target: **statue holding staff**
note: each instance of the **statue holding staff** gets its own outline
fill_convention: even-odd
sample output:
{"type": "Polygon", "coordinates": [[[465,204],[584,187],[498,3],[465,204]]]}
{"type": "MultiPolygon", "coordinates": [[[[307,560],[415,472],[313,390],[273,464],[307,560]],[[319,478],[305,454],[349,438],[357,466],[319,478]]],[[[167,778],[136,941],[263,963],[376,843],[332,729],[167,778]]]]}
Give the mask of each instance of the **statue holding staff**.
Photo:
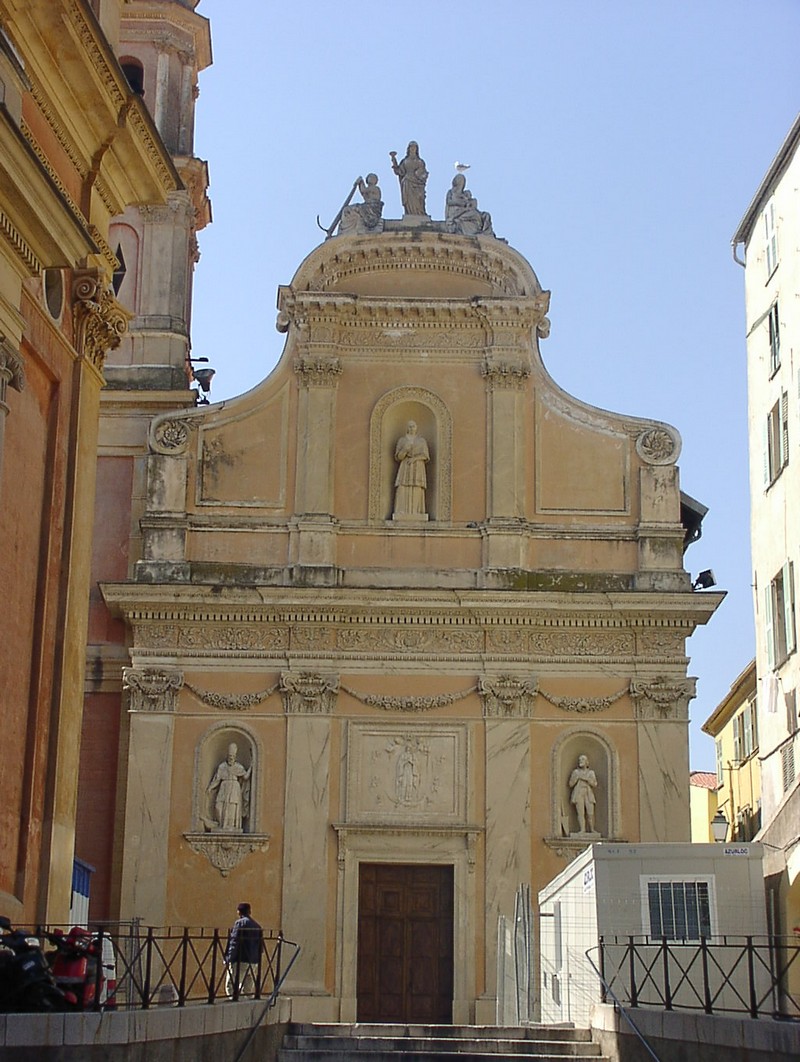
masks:
{"type": "Polygon", "coordinates": [[[420,159],[417,141],[411,141],[408,145],[406,155],[401,162],[397,163],[397,152],[391,150],[390,155],[393,171],[399,178],[402,202],[405,215],[427,216],[425,206],[425,190],[428,174],[424,160],[420,159]]]}

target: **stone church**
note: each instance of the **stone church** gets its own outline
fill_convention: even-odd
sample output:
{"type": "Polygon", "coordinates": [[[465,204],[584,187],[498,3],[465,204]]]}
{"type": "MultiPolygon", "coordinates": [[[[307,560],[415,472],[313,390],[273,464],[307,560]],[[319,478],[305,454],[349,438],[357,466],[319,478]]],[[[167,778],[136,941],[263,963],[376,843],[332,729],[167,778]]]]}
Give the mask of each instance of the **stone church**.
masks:
{"type": "Polygon", "coordinates": [[[499,237],[458,174],[442,207],[428,202],[427,172],[416,143],[400,159],[394,153],[381,187],[373,173],[279,294],[277,326],[287,339],[276,370],[249,394],[216,405],[161,413],[149,420],[140,551],[125,576],[101,585],[107,607],[128,632],[116,815],[114,914],[152,924],[228,925],[240,900],[251,901],[256,918],[303,946],[288,987],[296,1020],[495,1022],[498,921],[511,916],[521,887],[536,892],[590,841],[688,841],[689,833],[687,637],[711,616],[722,595],[694,592],[682,558],[705,510],[678,486],[679,434],[667,424],[599,410],[563,392],[546,372],[540,354],[550,300],[524,256],[499,237]],[[399,182],[402,217],[384,216],[383,197],[396,203],[399,182]]]}

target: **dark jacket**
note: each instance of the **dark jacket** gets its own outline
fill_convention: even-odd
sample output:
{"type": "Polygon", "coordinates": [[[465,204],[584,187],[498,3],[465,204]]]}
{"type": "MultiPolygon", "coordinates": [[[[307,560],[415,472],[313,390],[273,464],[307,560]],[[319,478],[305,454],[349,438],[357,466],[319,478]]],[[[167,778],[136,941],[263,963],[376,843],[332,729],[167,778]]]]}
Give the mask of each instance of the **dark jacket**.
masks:
{"type": "Polygon", "coordinates": [[[262,927],[252,917],[244,916],[236,920],[230,932],[226,952],[226,961],[230,963],[238,962],[242,964],[248,963],[257,964],[259,960],[263,936],[262,927]]]}

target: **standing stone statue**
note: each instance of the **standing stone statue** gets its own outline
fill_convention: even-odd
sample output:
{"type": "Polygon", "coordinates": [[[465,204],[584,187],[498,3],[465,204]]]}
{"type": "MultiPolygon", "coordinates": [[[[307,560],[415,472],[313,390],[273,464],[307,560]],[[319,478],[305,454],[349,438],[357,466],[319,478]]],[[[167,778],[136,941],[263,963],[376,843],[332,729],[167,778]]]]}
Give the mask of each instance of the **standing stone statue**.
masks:
{"type": "Polygon", "coordinates": [[[425,493],[427,485],[426,463],[430,460],[429,450],[426,440],[417,434],[417,424],[413,421],[409,421],[405,435],[398,440],[395,450],[395,460],[400,462],[395,481],[395,497],[394,516],[426,517],[425,493]]]}
{"type": "Polygon", "coordinates": [[[400,163],[397,162],[397,152],[390,152],[393,172],[399,177],[402,203],[405,215],[426,216],[425,199],[425,190],[428,174],[424,161],[419,156],[418,144],[412,140],[408,145],[406,155],[400,163]]]}
{"type": "Polygon", "coordinates": [[[453,179],[451,188],[446,195],[445,218],[448,231],[454,233],[464,235],[472,235],[483,234],[493,235],[492,223],[490,213],[478,210],[477,201],[466,187],[466,177],[459,172],[453,179]]]}
{"type": "Polygon", "coordinates": [[[570,802],[575,806],[580,834],[595,833],[595,812],[597,780],[595,773],[589,766],[589,761],[587,755],[579,755],[577,767],[572,771],[568,782],[571,792],[570,802]]]}
{"type": "Polygon", "coordinates": [[[244,819],[248,818],[249,808],[249,783],[253,766],[246,768],[237,760],[238,746],[232,742],[228,747],[227,758],[219,764],[206,792],[212,794],[216,793],[214,805],[218,829],[234,832],[242,832],[244,819]]]}
{"type": "Polygon", "coordinates": [[[339,235],[352,234],[375,233],[383,231],[382,211],[384,205],[381,198],[381,190],[378,184],[377,174],[371,173],[366,176],[366,182],[362,177],[358,177],[356,183],[364,201],[359,204],[345,206],[342,211],[339,229],[339,235]]]}

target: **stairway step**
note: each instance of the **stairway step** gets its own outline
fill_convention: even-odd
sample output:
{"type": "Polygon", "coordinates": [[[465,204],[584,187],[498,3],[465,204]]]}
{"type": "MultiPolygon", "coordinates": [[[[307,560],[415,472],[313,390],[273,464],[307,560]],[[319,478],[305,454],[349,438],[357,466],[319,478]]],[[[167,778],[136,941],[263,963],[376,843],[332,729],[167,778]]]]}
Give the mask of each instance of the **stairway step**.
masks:
{"type": "Polygon", "coordinates": [[[409,1037],[442,1039],[543,1040],[562,1042],[591,1042],[591,1031],[584,1028],[576,1028],[570,1024],[552,1025],[498,1026],[448,1025],[408,1025],[397,1023],[291,1023],[289,1031],[292,1035],[356,1037],[387,1037],[396,1039],[409,1037]]]}
{"type": "Polygon", "coordinates": [[[600,1052],[599,1046],[589,1041],[584,1041],[529,1038],[460,1036],[456,1037],[426,1036],[359,1035],[354,1037],[296,1034],[289,1033],[283,1043],[284,1049],[308,1051],[341,1051],[348,1048],[359,1053],[366,1051],[373,1052],[397,1051],[406,1054],[413,1052],[468,1053],[519,1055],[541,1057],[578,1057],[597,1056],[600,1052]]]}
{"type": "MultiPolygon", "coordinates": [[[[413,1062],[446,1062],[452,1058],[452,1052],[438,1051],[434,1046],[426,1050],[412,1051],[404,1050],[365,1050],[355,1042],[351,1045],[344,1040],[338,1050],[309,1050],[280,1048],[278,1055],[278,1062],[340,1062],[344,1058],[348,1059],[355,1058],[360,1062],[395,1062],[399,1058],[409,1059],[413,1062]]],[[[459,1058],[467,1062],[519,1062],[521,1055],[486,1052],[468,1051],[459,1053],[459,1058]]],[[[563,1062],[565,1055],[536,1055],[537,1062],[563,1062]]],[[[599,1062],[608,1062],[608,1059],[598,1055],[593,1057],[599,1062]]]]}

